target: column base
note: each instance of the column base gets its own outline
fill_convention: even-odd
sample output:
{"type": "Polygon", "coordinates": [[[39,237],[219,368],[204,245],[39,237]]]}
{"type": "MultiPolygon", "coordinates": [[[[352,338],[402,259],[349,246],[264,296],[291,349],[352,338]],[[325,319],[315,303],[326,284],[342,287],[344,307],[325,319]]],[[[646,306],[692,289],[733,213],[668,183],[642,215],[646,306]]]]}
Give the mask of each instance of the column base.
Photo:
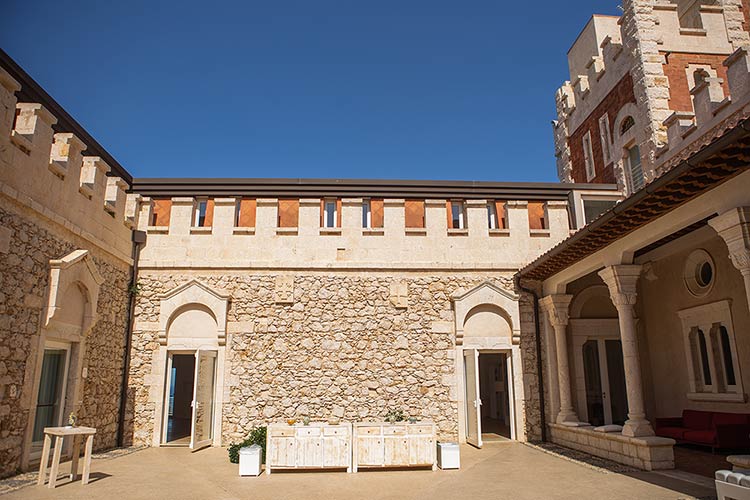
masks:
{"type": "Polygon", "coordinates": [[[634,437],[645,437],[654,436],[655,433],[649,421],[644,419],[642,420],[631,420],[626,421],[623,427],[622,434],[623,436],[634,437]]]}
{"type": "Polygon", "coordinates": [[[580,422],[575,412],[573,411],[561,411],[558,415],[556,419],[556,423],[567,426],[575,427],[584,426],[591,426],[587,423],[580,422]]]}

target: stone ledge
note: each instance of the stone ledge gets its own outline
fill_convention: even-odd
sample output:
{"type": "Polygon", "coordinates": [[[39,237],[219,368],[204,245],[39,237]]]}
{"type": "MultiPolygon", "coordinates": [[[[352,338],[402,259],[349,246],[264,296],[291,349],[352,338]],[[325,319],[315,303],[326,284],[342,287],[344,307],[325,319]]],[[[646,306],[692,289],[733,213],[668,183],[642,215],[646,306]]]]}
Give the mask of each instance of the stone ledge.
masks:
{"type": "Polygon", "coordinates": [[[595,432],[591,426],[585,427],[570,427],[558,424],[548,424],[550,429],[550,435],[552,442],[570,448],[585,452],[589,454],[648,471],[674,468],[674,455],[673,448],[675,441],[669,438],[655,437],[628,437],[618,433],[609,433],[595,432]]]}

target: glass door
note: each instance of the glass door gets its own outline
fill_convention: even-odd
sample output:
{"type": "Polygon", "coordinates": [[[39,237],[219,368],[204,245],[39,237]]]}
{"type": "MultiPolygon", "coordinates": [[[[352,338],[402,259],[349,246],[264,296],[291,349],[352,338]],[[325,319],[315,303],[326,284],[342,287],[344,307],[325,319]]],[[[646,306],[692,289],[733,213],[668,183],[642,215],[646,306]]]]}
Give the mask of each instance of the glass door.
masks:
{"type": "Polygon", "coordinates": [[[482,448],[481,411],[481,403],[479,385],[479,354],[477,350],[473,349],[464,349],[465,383],[466,390],[465,395],[467,425],[466,428],[466,439],[468,443],[478,448],[482,448]]]}
{"type": "Polygon", "coordinates": [[[621,341],[616,339],[593,339],[585,342],[582,349],[588,420],[593,426],[598,426],[610,424],[623,425],[627,418],[627,401],[621,341]]]}
{"type": "Polygon", "coordinates": [[[217,352],[211,351],[197,350],[196,357],[194,391],[192,407],[192,428],[190,448],[196,450],[211,445],[213,440],[214,401],[215,387],[217,352]]]}
{"type": "Polygon", "coordinates": [[[44,428],[61,426],[64,417],[63,413],[65,406],[65,397],[70,348],[68,344],[48,342],[45,345],[36,407],[32,443],[42,443],[44,436],[44,428]]]}

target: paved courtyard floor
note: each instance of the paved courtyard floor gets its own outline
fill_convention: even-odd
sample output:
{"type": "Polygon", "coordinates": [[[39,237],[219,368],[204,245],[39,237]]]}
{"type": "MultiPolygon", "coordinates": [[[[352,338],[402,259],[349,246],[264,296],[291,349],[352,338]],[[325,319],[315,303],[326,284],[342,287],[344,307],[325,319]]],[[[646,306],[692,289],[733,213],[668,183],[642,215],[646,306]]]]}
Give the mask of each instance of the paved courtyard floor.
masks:
{"type": "MultiPolygon", "coordinates": [[[[33,485],[23,487],[2,496],[2,500],[29,499],[182,499],[303,499],[307,500],[364,499],[413,499],[417,500],[468,499],[516,500],[531,499],[669,499],[714,498],[715,491],[696,483],[658,473],[634,472],[617,473],[564,458],[521,443],[490,443],[481,451],[467,446],[461,449],[462,469],[457,471],[377,471],[349,474],[338,472],[280,472],[258,477],[239,477],[237,464],[229,464],[226,449],[210,448],[191,454],[186,448],[152,448],[108,458],[95,459],[92,464],[92,482],[87,486],[61,478],[55,490],[33,485]]],[[[62,472],[70,469],[62,465],[62,472]]]]}

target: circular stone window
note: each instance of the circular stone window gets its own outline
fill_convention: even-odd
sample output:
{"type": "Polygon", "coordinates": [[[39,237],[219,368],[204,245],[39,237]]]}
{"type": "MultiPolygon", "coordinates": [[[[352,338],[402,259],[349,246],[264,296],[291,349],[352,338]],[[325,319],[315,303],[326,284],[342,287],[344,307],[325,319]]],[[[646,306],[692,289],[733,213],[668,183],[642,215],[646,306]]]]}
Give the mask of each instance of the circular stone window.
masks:
{"type": "Polygon", "coordinates": [[[691,294],[698,296],[705,296],[710,292],[715,280],[715,270],[714,263],[711,257],[705,250],[700,249],[692,252],[689,256],[686,262],[683,277],[686,285],[691,294]]]}

